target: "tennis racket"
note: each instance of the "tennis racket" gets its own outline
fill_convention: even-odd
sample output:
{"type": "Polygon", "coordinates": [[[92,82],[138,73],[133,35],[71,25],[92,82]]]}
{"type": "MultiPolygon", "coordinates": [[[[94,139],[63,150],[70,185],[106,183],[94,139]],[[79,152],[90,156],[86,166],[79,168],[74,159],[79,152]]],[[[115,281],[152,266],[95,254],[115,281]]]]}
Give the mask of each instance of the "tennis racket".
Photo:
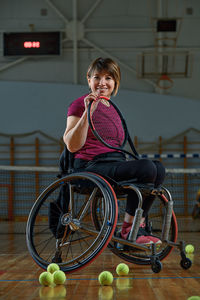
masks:
{"type": "Polygon", "coordinates": [[[139,159],[139,156],[129,135],[126,123],[117,105],[113,103],[110,99],[104,96],[100,96],[95,100],[91,101],[88,106],[88,122],[92,132],[97,139],[102,143],[109,148],[123,152],[131,156],[136,159],[139,159]],[[125,150],[124,147],[128,141],[132,152],[125,150]]]}

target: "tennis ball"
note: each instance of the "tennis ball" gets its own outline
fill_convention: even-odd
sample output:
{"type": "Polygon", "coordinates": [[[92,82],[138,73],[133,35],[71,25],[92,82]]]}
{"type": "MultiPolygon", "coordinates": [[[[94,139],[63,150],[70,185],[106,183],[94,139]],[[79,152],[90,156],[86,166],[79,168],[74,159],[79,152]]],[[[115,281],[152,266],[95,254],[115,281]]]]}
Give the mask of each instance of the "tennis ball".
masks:
{"type": "Polygon", "coordinates": [[[111,272],[107,271],[104,271],[100,273],[98,277],[99,283],[102,285],[111,285],[113,281],[113,276],[111,272]]]}
{"type": "Polygon", "coordinates": [[[56,263],[53,263],[49,264],[47,268],[47,272],[50,272],[52,274],[56,271],[60,270],[60,268],[56,263]]]}
{"type": "Polygon", "coordinates": [[[188,300],[200,300],[200,296],[192,296],[187,299],[188,300]]]}
{"type": "Polygon", "coordinates": [[[119,275],[127,275],[129,273],[129,269],[128,265],[125,264],[125,263],[121,263],[117,265],[116,269],[116,273],[119,275]]]}
{"type": "Polygon", "coordinates": [[[186,253],[190,254],[194,252],[194,246],[190,244],[186,245],[185,249],[186,253]]]}
{"type": "Polygon", "coordinates": [[[48,286],[52,284],[53,282],[53,277],[51,273],[47,272],[42,272],[39,277],[39,281],[41,285],[48,286]]]}
{"type": "Polygon", "coordinates": [[[60,270],[58,270],[54,272],[53,275],[53,282],[56,284],[64,284],[64,283],[66,280],[66,276],[64,272],[60,270]]]}

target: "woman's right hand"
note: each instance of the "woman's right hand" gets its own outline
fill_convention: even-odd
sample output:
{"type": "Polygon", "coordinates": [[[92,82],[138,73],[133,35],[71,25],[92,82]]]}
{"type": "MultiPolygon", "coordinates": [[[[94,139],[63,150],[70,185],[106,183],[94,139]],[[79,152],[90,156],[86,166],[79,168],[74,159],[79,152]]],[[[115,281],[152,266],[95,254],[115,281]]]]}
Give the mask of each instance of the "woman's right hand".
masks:
{"type": "Polygon", "coordinates": [[[88,110],[89,103],[93,101],[94,101],[94,105],[93,103],[91,110],[91,113],[93,113],[97,107],[100,100],[99,95],[97,94],[91,93],[84,98],[85,109],[88,110]]]}

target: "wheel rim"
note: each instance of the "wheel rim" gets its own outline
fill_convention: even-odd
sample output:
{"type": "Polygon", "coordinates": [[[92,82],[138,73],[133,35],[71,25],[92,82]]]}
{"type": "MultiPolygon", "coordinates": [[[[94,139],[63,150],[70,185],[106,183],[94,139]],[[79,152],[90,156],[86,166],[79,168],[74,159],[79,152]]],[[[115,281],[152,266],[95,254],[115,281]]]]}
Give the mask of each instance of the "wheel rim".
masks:
{"type": "Polygon", "coordinates": [[[45,268],[51,261],[52,257],[55,253],[57,241],[57,249],[61,250],[62,254],[62,262],[60,266],[64,271],[69,272],[74,271],[86,265],[100,254],[107,245],[112,236],[115,224],[116,216],[116,199],[112,199],[115,197],[106,182],[102,180],[102,178],[89,174],[85,175],[83,173],[79,175],[68,176],[58,181],[45,190],[31,211],[27,225],[27,242],[29,250],[33,258],[41,267],[45,268]],[[47,224],[49,204],[55,201],[61,186],[65,185],[72,182],[74,184],[76,180],[80,181],[80,179],[85,181],[85,185],[89,182],[93,184],[92,190],[96,189],[96,196],[90,199],[91,204],[97,196],[105,199],[104,216],[102,226],[98,231],[97,229],[92,221],[91,206],[87,206],[88,200],[87,195],[86,198],[75,189],[71,195],[74,200],[73,214],[71,222],[65,224],[65,238],[56,240],[49,228],[48,222],[47,224]],[[76,230],[71,230],[71,225],[75,223],[75,219],[79,228],[76,230]]]}

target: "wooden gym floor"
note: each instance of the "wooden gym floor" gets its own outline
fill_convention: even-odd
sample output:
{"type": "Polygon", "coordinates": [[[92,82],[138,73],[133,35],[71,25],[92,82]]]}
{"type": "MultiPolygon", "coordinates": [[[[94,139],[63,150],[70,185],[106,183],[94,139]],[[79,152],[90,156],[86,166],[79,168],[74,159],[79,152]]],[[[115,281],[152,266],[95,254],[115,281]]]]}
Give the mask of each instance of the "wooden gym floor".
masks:
{"type": "MultiPolygon", "coordinates": [[[[196,295],[200,296],[200,231],[184,233],[185,242],[195,245],[195,253],[189,257],[194,261],[192,267],[188,270],[183,270],[180,266],[180,256],[178,250],[174,249],[172,253],[163,262],[163,268],[161,272],[157,274],[153,273],[149,266],[141,266],[129,264],[130,270],[129,275],[122,277],[118,277],[115,272],[115,268],[118,263],[123,261],[113,254],[107,249],[89,266],[78,272],[67,275],[67,281],[63,286],[49,287],[41,287],[38,281],[39,274],[43,271],[34,262],[27,251],[25,238],[25,234],[4,233],[0,234],[0,300],[13,300],[60,299],[67,299],[71,300],[78,299],[105,299],[109,300],[114,299],[134,299],[163,300],[168,299],[172,300],[176,299],[186,300],[189,296],[196,295]],[[112,286],[100,286],[97,279],[99,273],[104,270],[107,270],[113,273],[114,279],[112,286]]],[[[200,220],[194,222],[200,222],[200,220]]]]}

